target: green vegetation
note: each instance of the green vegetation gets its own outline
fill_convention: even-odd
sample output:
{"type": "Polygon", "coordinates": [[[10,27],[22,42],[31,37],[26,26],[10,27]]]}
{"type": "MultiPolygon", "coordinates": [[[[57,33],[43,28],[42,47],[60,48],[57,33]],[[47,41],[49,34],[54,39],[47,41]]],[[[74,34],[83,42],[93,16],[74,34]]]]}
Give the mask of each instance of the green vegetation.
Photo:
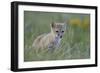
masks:
{"type": "Polygon", "coordinates": [[[85,59],[90,58],[90,27],[89,29],[90,25],[90,16],[87,14],[81,14],[65,13],[55,13],[43,12],[39,12],[25,11],[24,14],[24,61],[36,61],[53,60],[66,60],[71,59],[69,60],[74,59],[85,59]],[[57,49],[56,49],[51,52],[46,49],[36,52],[34,49],[37,49],[31,47],[33,43],[34,39],[36,39],[36,37],[44,33],[49,33],[50,31],[50,24],[52,21],[59,22],[66,22],[67,26],[66,25],[67,29],[63,38],[61,42],[61,46],[57,49]]]}

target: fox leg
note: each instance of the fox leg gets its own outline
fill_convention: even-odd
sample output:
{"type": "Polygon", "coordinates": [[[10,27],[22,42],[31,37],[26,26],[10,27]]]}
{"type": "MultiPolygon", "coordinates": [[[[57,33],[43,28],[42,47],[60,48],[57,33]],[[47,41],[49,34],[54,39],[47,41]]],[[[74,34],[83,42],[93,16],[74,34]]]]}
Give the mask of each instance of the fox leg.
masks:
{"type": "Polygon", "coordinates": [[[53,43],[51,44],[49,44],[48,47],[48,51],[53,52],[55,48],[54,47],[53,43]]]}

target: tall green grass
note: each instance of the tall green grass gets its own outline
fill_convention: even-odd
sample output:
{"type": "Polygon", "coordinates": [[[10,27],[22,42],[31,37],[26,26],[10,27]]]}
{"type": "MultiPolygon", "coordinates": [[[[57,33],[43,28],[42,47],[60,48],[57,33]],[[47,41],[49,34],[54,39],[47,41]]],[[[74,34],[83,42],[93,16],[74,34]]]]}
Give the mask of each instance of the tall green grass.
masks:
{"type": "MultiPolygon", "coordinates": [[[[84,19],[88,18],[89,19],[89,15],[87,14],[80,14],[64,13],[55,13],[43,12],[39,12],[25,11],[24,14],[24,61],[37,61],[54,60],[66,60],[71,59],[69,60],[74,59],[85,59],[90,58],[90,33],[89,29],[90,30],[88,26],[86,28],[82,28],[84,24],[83,25],[84,19]],[[52,21],[59,22],[68,22],[69,19],[71,21],[74,17],[74,19],[78,18],[80,19],[82,23],[81,24],[77,22],[72,24],[71,22],[65,24],[67,24],[66,27],[67,29],[61,41],[61,46],[59,48],[55,49],[52,51],[48,51],[47,48],[46,48],[42,50],[38,50],[40,51],[36,52],[36,48],[32,48],[32,45],[35,38],[36,40],[36,37],[44,33],[49,33],[50,31],[50,24],[52,21]],[[78,26],[76,25],[82,25],[82,27],[78,26]]],[[[90,24],[86,22],[85,21],[85,25],[90,25],[90,24]]],[[[89,20],[87,21],[89,22],[89,20]]]]}

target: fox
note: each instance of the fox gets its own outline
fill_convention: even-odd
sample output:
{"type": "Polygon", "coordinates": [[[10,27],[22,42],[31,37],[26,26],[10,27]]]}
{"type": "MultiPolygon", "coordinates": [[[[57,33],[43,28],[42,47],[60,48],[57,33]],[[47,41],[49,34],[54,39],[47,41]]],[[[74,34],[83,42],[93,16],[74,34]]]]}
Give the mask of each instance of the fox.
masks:
{"type": "Polygon", "coordinates": [[[55,48],[59,48],[61,41],[62,38],[66,30],[66,23],[62,23],[52,22],[50,25],[51,31],[48,33],[46,33],[42,34],[35,39],[32,46],[39,49],[39,48],[43,49],[46,48],[51,49],[55,48]]]}

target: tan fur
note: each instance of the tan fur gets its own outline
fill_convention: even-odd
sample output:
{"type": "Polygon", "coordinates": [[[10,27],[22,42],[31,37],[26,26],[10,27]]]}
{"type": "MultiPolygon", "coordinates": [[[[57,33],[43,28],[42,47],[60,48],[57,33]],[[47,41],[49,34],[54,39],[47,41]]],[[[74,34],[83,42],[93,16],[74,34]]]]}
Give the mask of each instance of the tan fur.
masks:
{"type": "Polygon", "coordinates": [[[46,48],[47,48],[50,43],[54,40],[55,35],[51,32],[52,33],[44,34],[43,34],[39,36],[34,40],[33,47],[39,48],[43,48],[41,49],[46,48]]]}

